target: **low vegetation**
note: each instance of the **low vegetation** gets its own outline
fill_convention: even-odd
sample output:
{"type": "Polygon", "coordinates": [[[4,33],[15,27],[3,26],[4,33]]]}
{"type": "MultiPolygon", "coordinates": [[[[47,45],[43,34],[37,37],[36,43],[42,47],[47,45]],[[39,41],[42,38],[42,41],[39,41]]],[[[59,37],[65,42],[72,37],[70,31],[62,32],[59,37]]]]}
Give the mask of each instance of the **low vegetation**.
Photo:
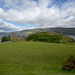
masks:
{"type": "Polygon", "coordinates": [[[48,33],[50,32],[38,32],[35,34],[31,34],[25,39],[28,41],[32,40],[33,41],[41,41],[53,43],[73,43],[75,41],[73,39],[64,35],[60,33],[59,34],[54,32],[48,33]]]}

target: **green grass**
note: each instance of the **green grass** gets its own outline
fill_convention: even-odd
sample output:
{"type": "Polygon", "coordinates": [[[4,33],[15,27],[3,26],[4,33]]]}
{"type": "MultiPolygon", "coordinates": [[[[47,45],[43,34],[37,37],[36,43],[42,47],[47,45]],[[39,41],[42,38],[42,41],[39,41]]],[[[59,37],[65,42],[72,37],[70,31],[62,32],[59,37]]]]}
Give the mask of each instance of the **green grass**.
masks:
{"type": "Polygon", "coordinates": [[[0,75],[75,75],[75,71],[69,71],[71,72],[63,71],[62,68],[62,63],[67,59],[69,55],[75,55],[75,44],[59,44],[51,43],[35,42],[26,42],[23,41],[19,42],[12,42],[4,43],[0,43],[0,75]]]}

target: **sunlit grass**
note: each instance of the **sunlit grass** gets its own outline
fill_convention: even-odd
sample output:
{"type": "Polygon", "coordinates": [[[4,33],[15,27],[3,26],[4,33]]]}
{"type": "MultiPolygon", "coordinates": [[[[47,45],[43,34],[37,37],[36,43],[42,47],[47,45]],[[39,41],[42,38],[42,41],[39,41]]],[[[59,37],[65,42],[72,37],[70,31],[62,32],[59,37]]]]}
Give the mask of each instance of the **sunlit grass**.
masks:
{"type": "Polygon", "coordinates": [[[67,72],[68,71],[63,71],[62,68],[62,63],[67,59],[69,55],[75,55],[75,44],[58,44],[52,43],[36,42],[31,42],[22,41],[18,42],[12,42],[4,43],[0,43],[0,75],[75,75],[75,71],[67,72]]]}

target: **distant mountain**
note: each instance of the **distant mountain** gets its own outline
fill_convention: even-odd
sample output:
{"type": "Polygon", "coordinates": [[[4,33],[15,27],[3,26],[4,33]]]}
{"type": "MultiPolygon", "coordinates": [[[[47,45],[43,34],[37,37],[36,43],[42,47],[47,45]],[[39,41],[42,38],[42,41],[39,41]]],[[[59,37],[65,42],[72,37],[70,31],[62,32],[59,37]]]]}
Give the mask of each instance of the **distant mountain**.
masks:
{"type": "Polygon", "coordinates": [[[52,31],[59,33],[63,33],[65,35],[75,35],[75,28],[49,28],[49,32],[53,32],[52,31]]]}
{"type": "Polygon", "coordinates": [[[24,30],[16,32],[15,33],[19,35],[27,35],[38,32],[52,32],[61,33],[65,35],[75,35],[75,28],[41,28],[39,29],[34,29],[24,30]]]}

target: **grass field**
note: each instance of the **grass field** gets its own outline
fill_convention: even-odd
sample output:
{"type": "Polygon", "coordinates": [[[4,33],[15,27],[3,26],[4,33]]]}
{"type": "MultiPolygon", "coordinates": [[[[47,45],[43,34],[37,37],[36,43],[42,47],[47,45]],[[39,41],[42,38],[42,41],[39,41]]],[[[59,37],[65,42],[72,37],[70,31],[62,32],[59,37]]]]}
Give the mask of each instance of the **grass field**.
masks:
{"type": "Polygon", "coordinates": [[[63,71],[62,68],[62,63],[67,59],[69,55],[75,55],[75,44],[59,44],[51,43],[35,42],[26,42],[23,41],[19,42],[12,42],[4,43],[0,43],[0,75],[75,75],[75,71],[69,71],[71,72],[63,71]]]}

